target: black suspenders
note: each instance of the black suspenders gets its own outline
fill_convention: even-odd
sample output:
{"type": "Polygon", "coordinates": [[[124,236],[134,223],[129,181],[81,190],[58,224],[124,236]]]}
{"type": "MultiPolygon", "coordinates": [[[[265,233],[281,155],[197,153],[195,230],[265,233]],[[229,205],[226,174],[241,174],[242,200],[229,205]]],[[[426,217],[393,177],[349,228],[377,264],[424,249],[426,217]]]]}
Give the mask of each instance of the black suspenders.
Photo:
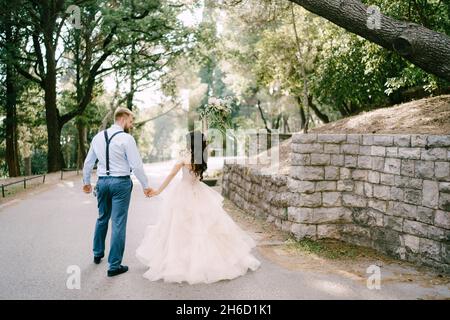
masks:
{"type": "Polygon", "coordinates": [[[109,177],[110,173],[109,158],[109,146],[111,141],[117,134],[124,133],[124,131],[119,131],[114,133],[111,137],[112,138],[108,138],[107,130],[104,130],[104,134],[106,145],[106,173],[109,177]]]}

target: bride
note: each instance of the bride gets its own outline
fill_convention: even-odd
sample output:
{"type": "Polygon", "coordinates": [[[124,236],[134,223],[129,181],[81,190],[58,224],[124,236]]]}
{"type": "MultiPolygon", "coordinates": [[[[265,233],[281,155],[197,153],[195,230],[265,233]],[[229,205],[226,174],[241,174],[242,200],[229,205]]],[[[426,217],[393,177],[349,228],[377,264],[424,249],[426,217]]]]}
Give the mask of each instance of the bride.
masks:
{"type": "Polygon", "coordinates": [[[260,262],[251,254],[251,249],[255,247],[255,241],[239,227],[222,208],[223,197],[202,182],[204,172],[207,168],[206,160],[203,155],[206,147],[204,136],[201,132],[195,131],[187,134],[187,150],[186,155],[178,160],[170,173],[159,188],[151,196],[155,196],[163,192],[180,169],[182,170],[182,179],[172,187],[166,190],[168,196],[162,200],[161,217],[157,224],[148,226],[143,239],[136,252],[137,258],[150,269],[143,276],[152,281],[163,279],[167,282],[210,283],[227,279],[232,279],[245,274],[248,269],[254,271],[260,266],[260,262]]]}

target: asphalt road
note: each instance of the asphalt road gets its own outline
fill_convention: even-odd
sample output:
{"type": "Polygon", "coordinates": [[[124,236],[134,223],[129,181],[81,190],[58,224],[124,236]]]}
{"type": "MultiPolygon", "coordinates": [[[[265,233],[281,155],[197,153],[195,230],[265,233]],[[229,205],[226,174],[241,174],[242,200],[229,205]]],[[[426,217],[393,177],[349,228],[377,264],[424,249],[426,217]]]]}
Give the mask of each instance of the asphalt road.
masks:
{"type": "MultiPolygon", "coordinates": [[[[259,248],[255,249],[255,254],[262,261],[261,269],[234,280],[202,285],[174,284],[161,282],[150,282],[141,276],[147,270],[133,255],[142,238],[146,225],[155,223],[158,218],[158,198],[149,199],[144,197],[139,184],[135,181],[128,221],[126,250],[123,263],[130,267],[130,271],[117,277],[110,278],[106,277],[107,265],[105,259],[99,266],[92,263],[92,238],[97,214],[95,197],[81,193],[81,178],[74,179],[61,181],[45,190],[26,195],[0,205],[0,299],[7,299],[400,299],[433,298],[450,298],[450,290],[448,285],[423,286],[417,283],[391,282],[383,286],[381,290],[371,290],[363,283],[341,274],[321,272],[310,270],[294,270],[286,268],[262,255],[259,248]],[[80,288],[69,288],[74,272],[80,269],[80,288]]],[[[146,166],[152,186],[156,187],[170,168],[167,164],[146,166]]]]}

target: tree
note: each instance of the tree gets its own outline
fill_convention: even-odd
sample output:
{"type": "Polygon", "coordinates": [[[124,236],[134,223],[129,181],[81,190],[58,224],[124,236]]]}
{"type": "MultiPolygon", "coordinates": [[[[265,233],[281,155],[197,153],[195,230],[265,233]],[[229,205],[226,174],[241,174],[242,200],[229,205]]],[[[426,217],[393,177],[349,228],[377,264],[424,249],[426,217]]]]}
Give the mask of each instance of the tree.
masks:
{"type": "MultiPolygon", "coordinates": [[[[76,117],[82,115],[93,98],[94,87],[100,78],[115,68],[120,68],[125,66],[119,53],[127,51],[130,47],[135,48],[135,54],[139,50],[140,59],[131,59],[132,64],[138,61],[150,61],[154,65],[163,65],[170,52],[151,52],[147,49],[153,46],[158,47],[162,41],[175,47],[179,41],[177,26],[172,24],[178,7],[164,4],[159,1],[97,1],[89,0],[67,1],[60,0],[32,1],[20,1],[27,14],[22,15],[22,24],[32,26],[27,29],[33,46],[32,50],[17,57],[15,66],[18,72],[26,78],[39,84],[44,92],[46,112],[46,121],[48,137],[48,172],[57,171],[65,165],[60,143],[62,127],[76,117]],[[71,55],[75,62],[77,80],[76,85],[77,94],[75,107],[63,114],[57,103],[59,63],[62,59],[55,55],[62,50],[60,44],[61,39],[66,43],[74,41],[73,45],[63,50],[64,55],[71,55]],[[82,32],[71,27],[68,22],[71,17],[70,5],[80,5],[82,32]],[[34,73],[24,68],[23,62],[31,59],[35,64],[34,73]]],[[[82,123],[79,122],[80,148],[82,148],[83,132],[82,123]]],[[[132,72],[131,82],[132,86],[130,93],[134,91],[136,73],[132,72]]],[[[129,96],[128,105],[132,100],[132,95],[129,96]]],[[[153,70],[146,70],[149,75],[153,70]]],[[[138,64],[134,68],[142,66],[138,64]]],[[[162,45],[164,49],[168,46],[162,45]]]]}
{"type": "Polygon", "coordinates": [[[6,1],[1,1],[0,4],[3,9],[0,14],[0,58],[1,68],[0,72],[2,85],[5,88],[2,91],[2,104],[5,110],[4,131],[6,144],[5,154],[9,177],[20,176],[20,166],[18,136],[18,117],[17,106],[20,95],[27,83],[21,80],[14,67],[14,56],[24,42],[24,38],[21,32],[21,28],[15,25],[15,20],[21,11],[17,4],[6,1]]]}
{"type": "Polygon", "coordinates": [[[289,0],[318,15],[327,19],[341,27],[383,47],[388,50],[396,52],[406,59],[410,61],[424,70],[450,81],[450,37],[442,33],[434,31],[415,23],[400,21],[387,16],[381,13],[371,16],[368,6],[357,0],[289,0]],[[376,19],[378,14],[380,25],[373,27],[368,23],[368,19],[372,17],[376,19]]]}

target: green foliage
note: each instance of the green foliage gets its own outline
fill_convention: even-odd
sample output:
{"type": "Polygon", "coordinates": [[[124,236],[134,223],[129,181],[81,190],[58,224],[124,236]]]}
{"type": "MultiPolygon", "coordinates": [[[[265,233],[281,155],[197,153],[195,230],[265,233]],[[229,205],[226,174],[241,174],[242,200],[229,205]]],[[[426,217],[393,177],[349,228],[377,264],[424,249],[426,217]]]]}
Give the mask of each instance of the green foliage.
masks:
{"type": "MultiPolygon", "coordinates": [[[[449,83],[425,72],[394,53],[386,50],[296,6],[294,7],[300,47],[300,53],[297,48],[291,13],[289,8],[280,7],[276,21],[261,27],[257,32],[252,34],[255,40],[251,43],[252,51],[245,47],[232,55],[236,64],[247,64],[256,78],[254,83],[250,83],[250,87],[272,91],[274,87],[278,89],[280,98],[285,95],[296,97],[302,95],[303,81],[300,70],[301,64],[305,68],[310,92],[318,107],[332,119],[357,113],[363,110],[369,110],[383,105],[401,102],[403,92],[412,88],[423,88],[430,94],[450,85],[449,83]]],[[[439,1],[427,1],[379,0],[366,2],[380,6],[382,12],[397,19],[412,21],[448,34],[450,21],[449,16],[450,4],[439,1]]],[[[233,36],[235,40],[246,39],[242,32],[233,36]]]]}

